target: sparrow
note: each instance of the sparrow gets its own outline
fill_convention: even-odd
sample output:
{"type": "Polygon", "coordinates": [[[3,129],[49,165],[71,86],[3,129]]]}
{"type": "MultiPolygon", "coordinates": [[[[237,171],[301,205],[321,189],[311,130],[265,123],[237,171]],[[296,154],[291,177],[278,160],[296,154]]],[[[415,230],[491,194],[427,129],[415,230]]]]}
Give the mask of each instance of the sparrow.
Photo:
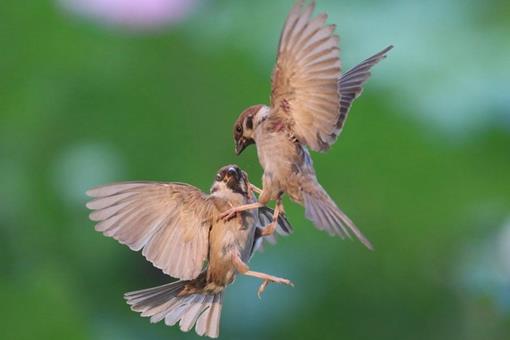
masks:
{"type": "MultiPolygon", "coordinates": [[[[217,218],[224,210],[244,204],[256,202],[256,198],[251,191],[247,174],[234,164],[220,168],[208,195],[189,184],[152,182],[126,182],[101,186],[87,191],[87,195],[94,198],[86,204],[91,211],[90,220],[97,222],[95,229],[136,251],[142,250],[143,256],[166,274],[180,280],[157,287],[126,293],[125,298],[133,311],[139,312],[144,317],[149,317],[152,323],[164,320],[166,325],[175,325],[178,321],[181,330],[187,332],[195,326],[196,334],[214,337],[218,336],[224,289],[240,274],[262,279],[258,292],[259,298],[269,283],[278,283],[293,286],[292,281],[252,270],[246,264],[264,240],[263,226],[273,218],[273,209],[263,207],[242,213],[227,221],[217,218]]],[[[285,218],[278,218],[277,223],[278,234],[288,235],[293,229],[285,218]]]]}
{"type": "MultiPolygon", "coordinates": [[[[372,245],[354,224],[338,207],[318,181],[309,151],[325,152],[333,145],[342,129],[353,101],[362,93],[364,83],[369,79],[371,68],[380,61],[393,46],[389,46],[343,74],[341,72],[339,53],[339,37],[334,34],[335,25],[326,25],[327,14],[323,13],[312,18],[315,2],[305,7],[300,0],[291,10],[286,20],[280,37],[276,63],[272,75],[271,106],[261,104],[252,106],[243,111],[235,122],[233,132],[235,151],[238,156],[248,145],[255,144],[259,161],[263,169],[262,190],[252,185],[253,190],[260,194],[258,202],[230,209],[220,216],[226,219],[241,211],[264,206],[271,200],[276,200],[275,216],[284,211],[281,199],[285,193],[294,201],[304,206],[306,218],[312,221],[317,228],[342,238],[349,237],[351,231],[367,248],[372,249],[372,245]]],[[[274,231],[277,223],[273,223],[266,232],[274,231]]]]}

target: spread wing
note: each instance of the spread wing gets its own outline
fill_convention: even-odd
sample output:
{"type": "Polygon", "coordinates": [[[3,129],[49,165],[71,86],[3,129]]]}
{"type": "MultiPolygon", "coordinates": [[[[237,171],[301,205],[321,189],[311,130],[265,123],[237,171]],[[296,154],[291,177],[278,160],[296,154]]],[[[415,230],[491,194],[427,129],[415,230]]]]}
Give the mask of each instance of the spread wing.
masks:
{"type": "Polygon", "coordinates": [[[303,1],[299,1],[292,9],[288,16],[281,34],[276,65],[273,71],[271,104],[273,117],[286,121],[299,141],[309,146],[312,150],[325,152],[334,141],[338,130],[337,125],[340,106],[340,98],[337,82],[340,76],[339,39],[334,33],[335,25],[325,25],[327,15],[323,13],[311,19],[314,3],[303,8],[303,1]]]}
{"type": "Polygon", "coordinates": [[[95,198],[86,204],[92,211],[89,218],[97,223],[95,228],[106,236],[112,237],[133,250],[137,251],[143,249],[142,254],[155,266],[170,276],[185,280],[193,279],[199,275],[203,268],[208,255],[208,242],[210,222],[216,211],[214,204],[208,200],[206,195],[193,186],[177,183],[137,182],[127,182],[103,186],[88,190],[87,195],[95,198]]]}
{"type": "Polygon", "coordinates": [[[338,119],[337,126],[338,130],[337,135],[339,134],[344,124],[353,101],[361,95],[364,83],[368,80],[371,74],[370,70],[373,66],[386,57],[386,53],[394,47],[390,45],[380,52],[365,60],[342,75],[338,82],[339,90],[341,94],[340,105],[340,115],[338,119]]]}

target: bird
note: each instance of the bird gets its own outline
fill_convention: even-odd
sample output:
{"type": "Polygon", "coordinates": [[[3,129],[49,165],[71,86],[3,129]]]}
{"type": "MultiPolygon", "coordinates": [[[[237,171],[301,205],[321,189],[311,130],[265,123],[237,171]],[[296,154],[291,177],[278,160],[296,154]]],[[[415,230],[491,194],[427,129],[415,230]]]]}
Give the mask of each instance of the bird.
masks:
{"type": "MultiPolygon", "coordinates": [[[[327,152],[335,142],[342,129],[353,102],[362,93],[364,84],[371,75],[370,69],[385,57],[388,51],[392,49],[391,45],[342,74],[339,53],[339,38],[335,33],[335,24],[326,25],[327,13],[322,13],[312,18],[315,2],[305,6],[303,1],[298,1],[289,13],[280,36],[275,67],[272,74],[271,106],[261,104],[250,106],[241,113],[234,124],[233,133],[236,154],[240,155],[247,146],[255,143],[259,161],[263,169],[262,190],[253,185],[253,190],[260,194],[258,202],[232,208],[222,214],[221,218],[227,219],[239,212],[266,205],[271,199],[276,201],[274,212],[276,216],[283,212],[282,196],[286,194],[294,201],[304,206],[306,218],[312,221],[317,228],[340,238],[351,237],[351,231],[368,249],[373,249],[371,242],[367,239],[345,213],[343,213],[319,182],[313,164],[309,149],[318,152],[327,152]]],[[[276,223],[272,224],[268,233],[275,230],[276,223]]]]}
{"type": "MultiPolygon", "coordinates": [[[[293,286],[290,280],[251,270],[247,263],[255,251],[260,248],[264,240],[264,225],[271,222],[273,215],[272,209],[264,207],[242,213],[226,222],[216,217],[226,209],[258,200],[250,189],[248,175],[236,165],[228,165],[220,168],[208,195],[190,184],[157,182],[123,182],[97,187],[87,191],[87,195],[94,198],[85,205],[91,210],[90,219],[96,223],[95,229],[136,251],[142,250],[143,256],[166,274],[179,280],[156,287],[126,293],[124,296],[133,311],[139,312],[143,317],[150,317],[150,322],[158,322],[164,319],[165,324],[172,326],[179,322],[180,329],[187,332],[195,326],[196,334],[214,338],[218,336],[224,289],[232,283],[238,273],[263,280],[258,290],[259,298],[270,282],[293,286]]],[[[292,232],[292,227],[286,219],[280,216],[277,221],[278,234],[287,235],[292,232]]]]}

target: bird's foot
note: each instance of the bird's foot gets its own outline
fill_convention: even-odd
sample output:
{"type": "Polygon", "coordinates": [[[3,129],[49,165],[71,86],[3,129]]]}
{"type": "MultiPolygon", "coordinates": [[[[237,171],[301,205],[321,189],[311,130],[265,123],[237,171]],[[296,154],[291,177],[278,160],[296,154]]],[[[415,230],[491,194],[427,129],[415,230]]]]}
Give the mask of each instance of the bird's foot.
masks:
{"type": "Polygon", "coordinates": [[[294,287],[294,285],[290,280],[269,275],[267,275],[267,279],[266,277],[261,284],[258,289],[257,296],[258,294],[259,299],[261,299],[262,295],[269,284],[270,283],[277,283],[287,285],[293,287],[294,287]]]}
{"type": "Polygon", "coordinates": [[[260,208],[260,207],[264,206],[262,203],[258,202],[254,203],[239,206],[231,208],[219,215],[219,219],[222,219],[223,221],[227,221],[234,217],[237,213],[248,210],[260,208]]]}
{"type": "Polygon", "coordinates": [[[276,229],[277,221],[274,221],[269,224],[265,226],[260,228],[261,229],[260,231],[262,236],[269,236],[273,234],[276,229]]]}
{"type": "Polygon", "coordinates": [[[239,211],[234,207],[235,208],[231,208],[220,214],[219,219],[219,220],[223,220],[225,222],[230,220],[234,217],[236,216],[239,211]]]}

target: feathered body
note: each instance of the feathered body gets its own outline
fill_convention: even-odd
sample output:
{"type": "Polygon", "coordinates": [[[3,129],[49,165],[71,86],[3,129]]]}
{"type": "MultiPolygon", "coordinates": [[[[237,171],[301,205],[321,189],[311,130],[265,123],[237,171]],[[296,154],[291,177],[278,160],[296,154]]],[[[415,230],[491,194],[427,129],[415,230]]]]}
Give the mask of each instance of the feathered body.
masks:
{"type": "MultiPolygon", "coordinates": [[[[211,288],[215,286],[222,289],[233,281],[237,271],[232,264],[232,253],[237,253],[243,262],[248,262],[253,253],[253,246],[255,242],[255,229],[260,225],[258,219],[255,214],[259,212],[247,211],[247,214],[241,214],[235,218],[227,221],[221,220],[216,214],[214,217],[215,221],[210,231],[209,256],[209,265],[207,269],[207,281],[211,288]]],[[[252,202],[249,198],[237,193],[229,193],[228,197],[222,197],[222,191],[212,193],[211,197],[219,213],[227,210],[232,206],[238,206],[252,202]]]]}
{"type": "MultiPolygon", "coordinates": [[[[306,147],[299,143],[292,134],[283,121],[275,117],[268,116],[255,127],[253,137],[255,143],[260,164],[264,170],[263,179],[263,187],[270,190],[264,190],[263,195],[259,198],[263,203],[267,200],[275,200],[283,191],[297,202],[303,202],[303,197],[301,188],[304,182],[315,180],[315,173],[309,153],[306,147]]],[[[267,106],[262,109],[271,110],[267,106]]]]}

